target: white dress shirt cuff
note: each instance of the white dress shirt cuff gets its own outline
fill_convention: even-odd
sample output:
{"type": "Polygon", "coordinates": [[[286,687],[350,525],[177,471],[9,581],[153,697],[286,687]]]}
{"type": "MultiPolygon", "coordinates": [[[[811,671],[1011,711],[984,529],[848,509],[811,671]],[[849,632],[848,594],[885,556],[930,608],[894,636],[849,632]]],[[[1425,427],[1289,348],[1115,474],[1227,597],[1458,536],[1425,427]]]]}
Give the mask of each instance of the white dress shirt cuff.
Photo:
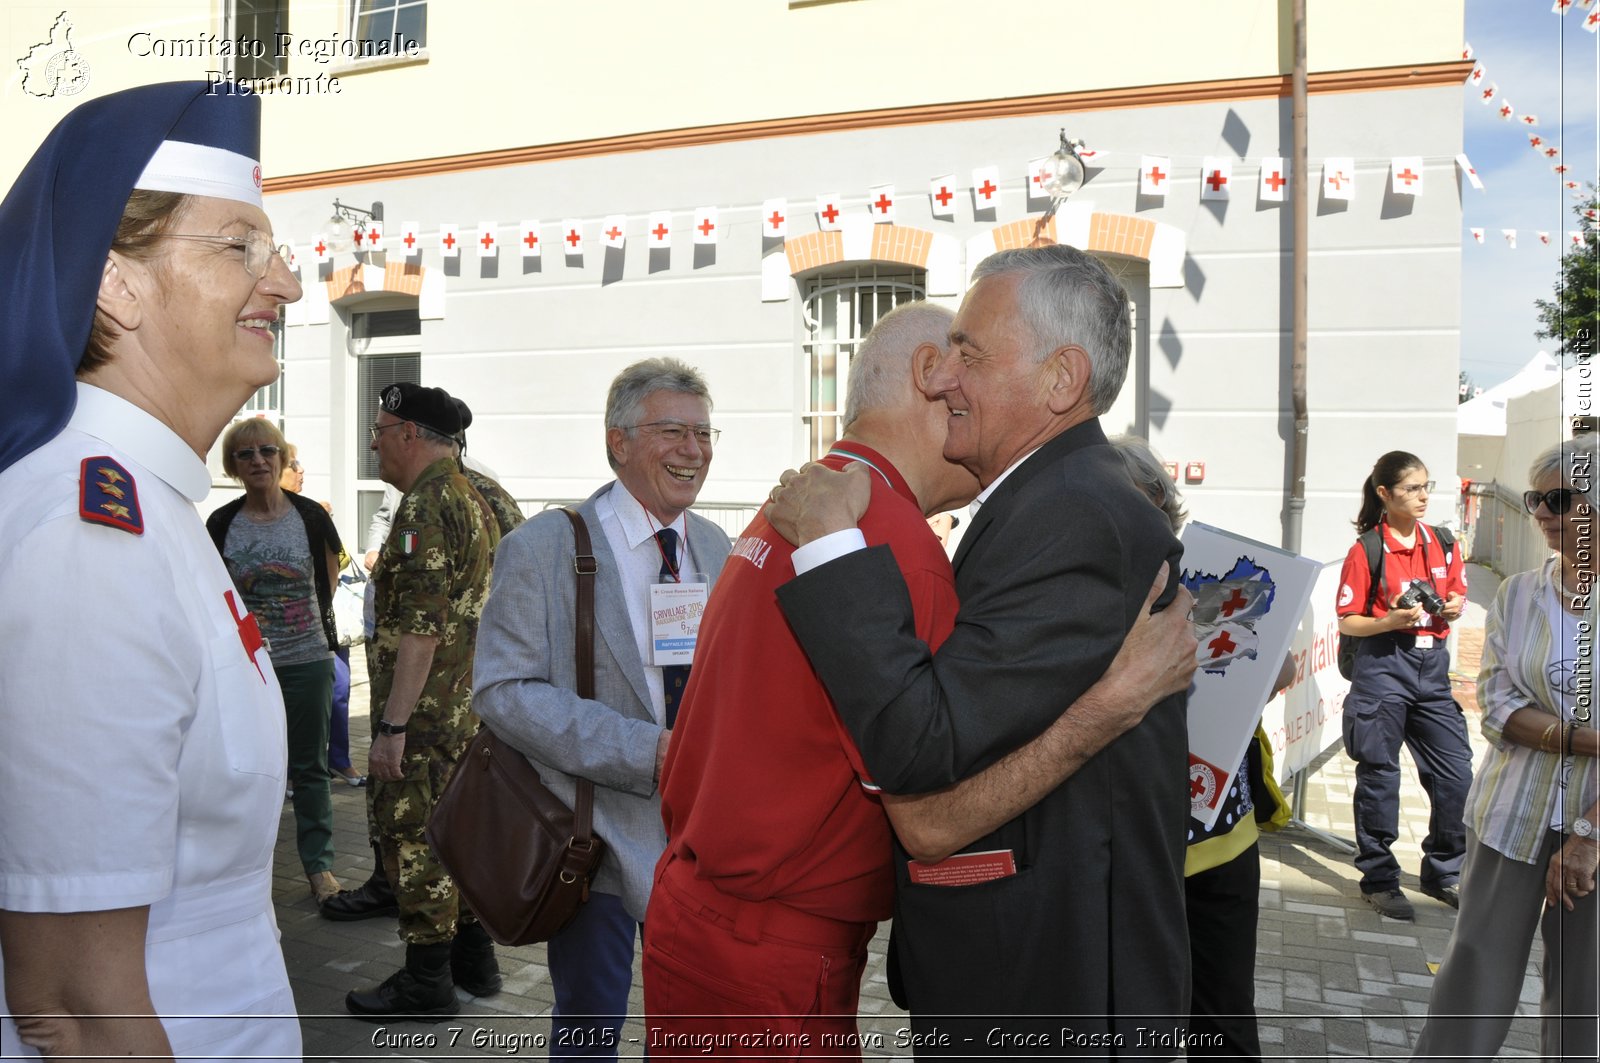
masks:
{"type": "Polygon", "coordinates": [[[848,528],[822,537],[796,549],[791,559],[797,577],[814,568],[849,553],[864,549],[867,545],[863,533],[857,528],[848,528]]]}

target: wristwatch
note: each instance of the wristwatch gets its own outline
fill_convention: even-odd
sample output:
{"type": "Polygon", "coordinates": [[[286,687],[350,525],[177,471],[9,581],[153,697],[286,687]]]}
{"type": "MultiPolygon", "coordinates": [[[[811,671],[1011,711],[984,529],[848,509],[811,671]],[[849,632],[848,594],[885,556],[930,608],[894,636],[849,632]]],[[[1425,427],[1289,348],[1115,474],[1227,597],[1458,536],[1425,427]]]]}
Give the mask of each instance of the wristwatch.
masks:
{"type": "Polygon", "coordinates": [[[380,719],[378,726],[378,730],[381,735],[386,736],[404,735],[408,727],[404,724],[396,725],[380,719]]]}
{"type": "Polygon", "coordinates": [[[1583,817],[1577,817],[1572,824],[1572,834],[1587,839],[1593,839],[1596,830],[1595,824],[1583,817]]]}

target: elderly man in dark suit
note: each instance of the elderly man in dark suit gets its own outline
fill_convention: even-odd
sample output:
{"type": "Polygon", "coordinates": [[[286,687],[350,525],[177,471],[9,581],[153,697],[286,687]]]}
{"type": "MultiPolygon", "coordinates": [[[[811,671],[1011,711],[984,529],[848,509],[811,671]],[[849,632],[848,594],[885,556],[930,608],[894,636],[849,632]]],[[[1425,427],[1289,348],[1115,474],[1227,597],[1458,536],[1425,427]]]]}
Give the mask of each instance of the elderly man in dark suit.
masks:
{"type": "MultiPolygon", "coordinates": [[[[775,494],[773,523],[797,544],[796,579],[779,590],[781,604],[881,788],[894,794],[930,791],[964,779],[1041,732],[1105,672],[1144,605],[1151,579],[1164,560],[1179,572],[1181,549],[1162,516],[1135,489],[1096,421],[1120,391],[1131,347],[1127,296],[1101,263],[1073,248],[1055,246],[1003,252],[980,263],[929,386],[950,410],[945,458],[967,465],[982,485],[972,523],[953,562],[961,605],[954,630],[935,655],[912,633],[911,606],[893,557],[884,547],[865,548],[855,524],[867,501],[867,480],[859,470],[786,472],[775,494]]],[[[1120,738],[1090,716],[1078,738],[1092,757],[1067,782],[1023,814],[968,847],[960,875],[930,875],[914,860],[898,866],[895,958],[922,1050],[984,1055],[1046,1052],[1167,1058],[1175,1055],[1188,1007],[1187,943],[1183,910],[1183,841],[1187,808],[1185,695],[1178,693],[1120,738]]]]}

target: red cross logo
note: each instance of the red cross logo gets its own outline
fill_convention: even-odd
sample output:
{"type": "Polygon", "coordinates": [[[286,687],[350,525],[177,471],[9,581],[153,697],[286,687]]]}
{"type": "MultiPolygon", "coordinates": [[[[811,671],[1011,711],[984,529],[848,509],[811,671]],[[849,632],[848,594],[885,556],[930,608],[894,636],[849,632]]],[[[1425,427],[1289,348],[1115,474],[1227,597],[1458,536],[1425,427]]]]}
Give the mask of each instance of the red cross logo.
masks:
{"type": "Polygon", "coordinates": [[[403,243],[407,246],[408,250],[412,248],[416,241],[415,235],[408,231],[403,238],[403,243]]]}
{"type": "Polygon", "coordinates": [[[953,200],[953,194],[945,186],[941,185],[938,192],[933,197],[940,203],[941,207],[947,206],[952,198],[953,200]]]}
{"type": "Polygon", "coordinates": [[[1512,113],[1512,108],[1509,107],[1509,104],[1503,104],[1500,109],[1499,112],[1502,118],[1508,118],[1512,113]]]}
{"type": "Polygon", "coordinates": [[[1600,22],[1600,11],[1596,11],[1590,13],[1585,20],[1585,26],[1593,26],[1600,22]]]}
{"type": "Polygon", "coordinates": [[[1206,788],[1204,778],[1199,775],[1191,779],[1190,795],[1191,799],[1202,797],[1206,788]]]}
{"type": "Polygon", "coordinates": [[[1495,94],[1495,90],[1492,86],[1489,88],[1484,90],[1481,97],[1486,100],[1492,99],[1495,94]]]}
{"type": "Polygon", "coordinates": [[[840,213],[833,204],[829,202],[821,213],[824,219],[831,225],[837,218],[840,213]]]}
{"type": "Polygon", "coordinates": [[[658,225],[651,232],[657,241],[664,241],[668,235],[669,231],[667,227],[663,224],[658,222],[658,225]]]}
{"type": "Polygon", "coordinates": [[[990,180],[986,178],[978,190],[985,200],[991,199],[993,195],[998,189],[990,180]]]}
{"type": "Polygon", "coordinates": [[[523,241],[526,246],[529,250],[533,250],[538,242],[538,237],[534,232],[530,231],[524,236],[523,241]]]}
{"type": "Polygon", "coordinates": [[[714,224],[708,217],[695,227],[705,236],[709,236],[715,228],[714,224]]]}
{"type": "Polygon", "coordinates": [[[1212,659],[1220,657],[1238,648],[1227,632],[1223,631],[1207,645],[1212,651],[1212,659]]]}
{"type": "Polygon", "coordinates": [[[1551,146],[1544,149],[1544,153],[1547,157],[1552,158],[1556,157],[1559,153],[1559,149],[1553,146],[1551,146]]]}
{"type": "Polygon", "coordinates": [[[1535,148],[1540,147],[1543,143],[1542,138],[1536,135],[1530,135],[1530,145],[1535,148]]]}
{"type": "Polygon", "coordinates": [[[1523,115],[1520,120],[1529,126],[1537,124],[1537,120],[1536,116],[1530,115],[1523,115]]]}
{"type": "Polygon", "coordinates": [[[324,242],[319,241],[313,250],[320,256],[326,255],[327,248],[324,242]]]}
{"type": "Polygon", "coordinates": [[[1042,169],[1035,172],[1031,179],[1033,184],[1040,187],[1041,189],[1046,176],[1045,172],[1042,169]]]}
{"type": "Polygon", "coordinates": [[[255,656],[256,651],[262,648],[264,644],[256,618],[249,611],[241,614],[234,590],[230,589],[224,592],[225,599],[235,623],[244,650],[265,683],[264,674],[255,656]]]}
{"type": "Polygon", "coordinates": [[[1230,616],[1235,612],[1248,604],[1248,599],[1243,595],[1241,590],[1236,588],[1228,599],[1220,606],[1223,616],[1230,616]]]}
{"type": "Polygon", "coordinates": [[[375,228],[368,231],[368,242],[375,247],[381,238],[381,232],[375,228]]]}
{"type": "Polygon", "coordinates": [[[484,231],[479,242],[486,251],[494,244],[494,238],[491,232],[484,231]]]}
{"type": "Polygon", "coordinates": [[[621,234],[621,230],[614,226],[608,230],[607,229],[605,235],[613,241],[617,240],[621,234]]]}
{"type": "Polygon", "coordinates": [[[1206,182],[1210,185],[1213,192],[1220,191],[1221,188],[1228,183],[1228,178],[1223,175],[1220,170],[1215,170],[1206,178],[1206,182]]]}
{"type": "Polygon", "coordinates": [[[1281,175],[1280,171],[1274,170],[1264,181],[1271,189],[1275,193],[1279,192],[1286,183],[1285,179],[1281,175]]]}
{"type": "Polygon", "coordinates": [[[576,229],[570,230],[565,238],[575,250],[579,243],[581,238],[576,229]]]}
{"type": "Polygon", "coordinates": [[[892,207],[893,201],[888,198],[886,194],[880,192],[880,196],[873,205],[880,213],[887,214],[888,210],[892,207]]]}
{"type": "Polygon", "coordinates": [[[443,236],[441,241],[448,250],[453,250],[457,241],[453,233],[448,232],[443,236]]]}
{"type": "Polygon", "coordinates": [[[772,215],[768,218],[768,222],[775,231],[783,225],[785,219],[781,213],[775,210],[772,215]]]}
{"type": "Polygon", "coordinates": [[[1161,181],[1165,179],[1168,175],[1162,172],[1158,166],[1153,166],[1149,174],[1150,181],[1154,185],[1159,185],[1161,181]]]}
{"type": "Polygon", "coordinates": [[[1336,171],[1328,177],[1328,183],[1336,190],[1342,189],[1342,184],[1347,178],[1343,175],[1342,171],[1336,171]]]}
{"type": "Polygon", "coordinates": [[[1413,182],[1418,179],[1418,175],[1414,173],[1407,167],[1396,176],[1409,187],[1413,182]]]}

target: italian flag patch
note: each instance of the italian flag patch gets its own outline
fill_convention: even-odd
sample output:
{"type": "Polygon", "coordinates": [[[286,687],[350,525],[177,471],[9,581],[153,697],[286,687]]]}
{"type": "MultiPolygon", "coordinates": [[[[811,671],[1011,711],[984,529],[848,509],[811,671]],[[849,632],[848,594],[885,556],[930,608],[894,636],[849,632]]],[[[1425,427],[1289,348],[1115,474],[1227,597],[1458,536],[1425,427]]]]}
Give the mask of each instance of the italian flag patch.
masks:
{"type": "Polygon", "coordinates": [[[417,548],[419,536],[417,530],[403,530],[400,535],[400,545],[402,554],[409,556],[413,555],[417,548]]]}

